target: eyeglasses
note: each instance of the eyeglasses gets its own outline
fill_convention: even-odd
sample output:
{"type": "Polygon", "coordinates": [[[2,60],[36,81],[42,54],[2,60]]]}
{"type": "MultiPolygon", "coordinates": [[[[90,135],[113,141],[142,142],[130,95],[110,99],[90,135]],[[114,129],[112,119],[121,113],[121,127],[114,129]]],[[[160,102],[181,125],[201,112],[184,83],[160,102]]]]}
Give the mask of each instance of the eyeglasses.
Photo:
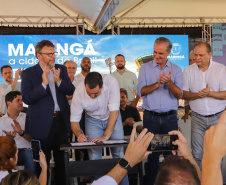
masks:
{"type": "Polygon", "coordinates": [[[58,52],[53,52],[55,53],[41,53],[39,54],[44,54],[48,56],[48,57],[52,57],[54,54],[56,57],[57,53],[58,52]]]}

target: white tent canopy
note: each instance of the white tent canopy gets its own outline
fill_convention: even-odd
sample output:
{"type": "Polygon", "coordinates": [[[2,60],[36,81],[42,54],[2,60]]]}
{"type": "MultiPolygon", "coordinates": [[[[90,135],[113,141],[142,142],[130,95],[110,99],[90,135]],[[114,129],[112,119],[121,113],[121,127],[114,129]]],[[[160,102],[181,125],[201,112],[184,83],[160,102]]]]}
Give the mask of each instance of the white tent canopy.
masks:
{"type": "Polygon", "coordinates": [[[221,23],[226,22],[226,18],[225,14],[226,4],[225,0],[147,0],[18,0],[0,0],[0,24],[3,26],[60,26],[69,26],[82,25],[86,23],[87,28],[94,31],[98,31],[97,28],[101,30],[109,23],[111,18],[114,17],[110,23],[114,22],[114,26],[131,26],[135,27],[141,25],[141,24],[146,26],[150,25],[154,26],[163,24],[172,26],[173,25],[181,25],[186,24],[190,26],[194,25],[199,26],[202,24],[221,23]]]}

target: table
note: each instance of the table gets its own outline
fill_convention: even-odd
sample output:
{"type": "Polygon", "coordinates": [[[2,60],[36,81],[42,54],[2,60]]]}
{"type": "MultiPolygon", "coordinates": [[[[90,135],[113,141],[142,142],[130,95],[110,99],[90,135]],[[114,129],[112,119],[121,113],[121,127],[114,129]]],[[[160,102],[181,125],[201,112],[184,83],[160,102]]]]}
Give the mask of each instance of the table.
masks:
{"type": "MultiPolygon", "coordinates": [[[[124,147],[128,145],[128,143],[112,144],[91,145],[89,146],[72,146],[69,143],[61,145],[60,150],[64,150],[65,169],[66,179],[66,185],[70,185],[70,177],[94,176],[101,176],[105,175],[118,163],[119,159],[107,159],[97,160],[77,161],[69,161],[68,150],[73,149],[89,149],[94,148],[115,147],[124,147]]],[[[138,163],[140,164],[135,165],[132,169],[127,172],[129,173],[138,173],[140,185],[143,185],[143,173],[142,162],[138,163]]]]}

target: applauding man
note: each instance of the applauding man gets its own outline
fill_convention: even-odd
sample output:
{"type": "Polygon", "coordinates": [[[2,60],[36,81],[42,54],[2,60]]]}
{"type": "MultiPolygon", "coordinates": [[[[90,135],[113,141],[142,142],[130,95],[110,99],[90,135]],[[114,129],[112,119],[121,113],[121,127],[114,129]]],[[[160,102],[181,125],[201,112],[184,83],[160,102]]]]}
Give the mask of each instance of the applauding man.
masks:
{"type": "Polygon", "coordinates": [[[51,150],[53,150],[53,154],[55,162],[55,171],[56,183],[60,185],[65,184],[65,173],[64,166],[63,151],[60,151],[60,145],[68,141],[68,133],[70,130],[70,110],[66,95],[72,95],[75,89],[68,76],[66,66],[55,64],[55,54],[56,54],[53,43],[47,40],[43,40],[38,42],[35,48],[36,56],[40,62],[36,65],[29,68],[22,72],[22,82],[21,87],[23,100],[28,106],[25,128],[25,133],[30,134],[33,138],[41,141],[42,150],[45,153],[48,166],[49,166],[51,150]]]}

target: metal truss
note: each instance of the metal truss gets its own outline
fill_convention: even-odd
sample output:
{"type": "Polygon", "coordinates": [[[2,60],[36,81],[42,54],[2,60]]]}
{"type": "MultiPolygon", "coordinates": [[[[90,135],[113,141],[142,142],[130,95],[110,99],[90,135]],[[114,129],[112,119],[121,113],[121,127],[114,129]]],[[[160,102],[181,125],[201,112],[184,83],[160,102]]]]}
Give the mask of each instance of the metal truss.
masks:
{"type": "Polygon", "coordinates": [[[19,26],[28,27],[70,27],[75,26],[76,28],[77,34],[85,35],[84,20],[84,18],[73,17],[51,16],[7,16],[0,16],[0,26],[10,26],[15,27],[19,26]]]}
{"type": "Polygon", "coordinates": [[[156,27],[160,26],[169,27],[181,27],[185,26],[190,27],[202,27],[203,24],[223,23],[225,23],[226,21],[226,17],[113,17],[111,20],[111,22],[113,22],[114,27],[118,27],[116,26],[123,27],[149,27],[147,26],[156,27]]]}
{"type": "Polygon", "coordinates": [[[107,0],[98,17],[94,25],[94,28],[100,33],[104,30],[106,25],[111,18],[115,11],[118,7],[122,1],[123,0],[107,0]]]}
{"type": "Polygon", "coordinates": [[[136,27],[140,28],[145,27],[143,28],[152,27],[154,28],[159,27],[202,27],[202,41],[209,42],[211,45],[211,32],[212,24],[217,23],[226,23],[226,17],[113,17],[111,20],[112,24],[111,26],[112,34],[120,35],[120,28],[131,27],[136,28],[136,27]],[[114,29],[114,28],[117,28],[117,34],[114,29]]]}

